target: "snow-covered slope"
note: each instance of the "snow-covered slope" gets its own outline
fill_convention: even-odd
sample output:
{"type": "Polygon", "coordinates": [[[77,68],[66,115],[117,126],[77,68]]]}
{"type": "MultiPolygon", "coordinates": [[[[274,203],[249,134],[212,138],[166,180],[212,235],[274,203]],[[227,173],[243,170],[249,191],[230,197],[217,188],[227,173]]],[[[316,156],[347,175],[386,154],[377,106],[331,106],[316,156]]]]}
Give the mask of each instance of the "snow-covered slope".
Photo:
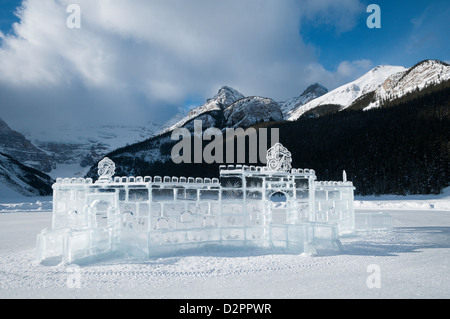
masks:
{"type": "Polygon", "coordinates": [[[226,126],[232,128],[243,127],[247,127],[263,121],[265,122],[270,121],[283,121],[283,116],[279,104],[272,99],[260,97],[247,97],[237,101],[230,106],[224,111],[224,115],[227,120],[226,122],[226,126]]]}
{"type": "Polygon", "coordinates": [[[342,86],[293,110],[288,118],[289,121],[295,121],[307,112],[317,107],[324,105],[341,105],[343,109],[351,105],[355,100],[364,95],[375,90],[387,80],[391,76],[397,73],[406,71],[405,67],[397,66],[386,66],[384,65],[376,67],[355,81],[342,86]]]}
{"type": "Polygon", "coordinates": [[[284,102],[279,102],[281,110],[285,119],[289,118],[295,110],[308,103],[328,93],[328,89],[317,83],[308,87],[300,96],[296,97],[284,102]]]}
{"type": "Polygon", "coordinates": [[[54,167],[55,163],[51,156],[31,143],[25,136],[18,132],[13,130],[0,118],[0,152],[8,155],[14,158],[23,164],[45,172],[50,172],[54,167]]]}
{"type": "MultiPolygon", "coordinates": [[[[223,128],[224,127],[247,127],[260,122],[273,120],[278,121],[283,120],[283,115],[280,108],[280,104],[269,98],[259,97],[258,96],[246,97],[236,90],[228,86],[223,86],[213,98],[207,100],[205,104],[192,110],[185,117],[176,116],[177,121],[171,120],[161,134],[169,132],[182,127],[192,129],[194,120],[201,120],[204,128],[213,127],[223,128]]],[[[309,92],[302,97],[305,99],[314,97],[314,92],[309,92]]],[[[294,105],[299,98],[290,101],[290,106],[294,105]]]]}
{"type": "Polygon", "coordinates": [[[17,198],[23,196],[48,196],[53,192],[51,187],[54,181],[47,175],[27,166],[23,165],[11,157],[0,153],[0,197],[2,200],[8,198],[17,198]]]}
{"type": "Polygon", "coordinates": [[[416,90],[416,89],[421,90],[430,85],[437,84],[450,79],[450,65],[436,60],[427,60],[419,63],[410,69],[394,74],[387,78],[387,80],[375,90],[374,102],[370,103],[366,110],[380,106],[381,101],[386,100],[393,100],[401,97],[416,90]]]}

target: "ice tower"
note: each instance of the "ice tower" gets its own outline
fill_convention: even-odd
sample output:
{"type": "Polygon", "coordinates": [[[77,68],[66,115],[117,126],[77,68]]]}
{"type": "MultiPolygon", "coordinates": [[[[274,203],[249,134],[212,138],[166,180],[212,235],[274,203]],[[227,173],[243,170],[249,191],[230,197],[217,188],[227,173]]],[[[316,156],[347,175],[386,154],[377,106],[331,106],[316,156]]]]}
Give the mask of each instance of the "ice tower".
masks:
{"type": "Polygon", "coordinates": [[[355,232],[354,199],[354,188],[352,182],[318,182],[313,169],[291,169],[291,153],[280,144],[276,144],[267,153],[267,167],[243,166],[220,166],[220,178],[166,177],[114,177],[115,165],[108,157],[99,163],[99,180],[94,183],[92,179],[58,179],[53,186],[54,196],[52,228],[41,231],[37,240],[38,260],[54,259],[69,263],[84,259],[94,259],[104,255],[143,258],[172,254],[188,249],[203,247],[207,245],[243,247],[247,246],[280,249],[295,253],[315,253],[319,247],[334,248],[339,247],[339,236],[355,232]]]}

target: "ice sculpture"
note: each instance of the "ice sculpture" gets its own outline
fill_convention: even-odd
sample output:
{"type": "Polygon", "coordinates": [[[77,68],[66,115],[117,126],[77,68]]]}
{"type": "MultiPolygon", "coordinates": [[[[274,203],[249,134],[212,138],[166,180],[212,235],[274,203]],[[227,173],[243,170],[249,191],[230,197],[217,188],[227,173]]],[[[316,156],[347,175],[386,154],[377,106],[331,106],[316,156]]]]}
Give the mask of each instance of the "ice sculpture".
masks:
{"type": "Polygon", "coordinates": [[[96,183],[106,183],[110,182],[112,178],[115,174],[115,163],[111,160],[108,158],[104,158],[103,160],[99,162],[98,167],[98,171],[99,179],[96,183]]]}
{"type": "Polygon", "coordinates": [[[115,165],[109,158],[99,162],[99,180],[95,183],[90,179],[58,179],[54,186],[54,202],[52,227],[41,232],[37,239],[38,260],[54,259],[69,263],[88,258],[97,258],[102,255],[128,256],[142,258],[172,254],[190,248],[197,248],[209,245],[242,247],[246,246],[282,249],[294,253],[313,253],[321,246],[330,248],[339,246],[339,236],[353,233],[355,229],[355,217],[353,208],[354,188],[351,182],[317,182],[314,170],[306,169],[291,169],[291,153],[279,143],[267,153],[268,163],[266,167],[234,165],[220,167],[220,178],[166,177],[114,177],[115,165]]]}
{"type": "Polygon", "coordinates": [[[289,172],[292,168],[291,164],[292,162],[292,155],[282,144],[278,143],[268,150],[267,157],[267,166],[270,170],[275,171],[289,172]]]}

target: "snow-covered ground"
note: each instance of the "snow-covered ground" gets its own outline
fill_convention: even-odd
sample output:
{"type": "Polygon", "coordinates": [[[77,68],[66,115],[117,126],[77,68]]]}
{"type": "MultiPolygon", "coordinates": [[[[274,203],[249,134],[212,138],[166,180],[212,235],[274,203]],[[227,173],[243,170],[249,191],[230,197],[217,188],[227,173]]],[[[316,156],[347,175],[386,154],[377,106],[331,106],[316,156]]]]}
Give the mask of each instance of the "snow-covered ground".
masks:
{"type": "MultiPolygon", "coordinates": [[[[391,214],[395,229],[391,232],[375,232],[342,239],[344,250],[340,252],[323,252],[316,257],[308,257],[260,249],[237,249],[213,248],[194,251],[178,256],[146,260],[102,260],[95,264],[75,266],[66,265],[48,266],[36,263],[34,256],[36,235],[51,224],[51,209],[31,209],[28,213],[26,205],[6,213],[0,213],[0,298],[107,298],[194,299],[286,299],[309,298],[450,298],[450,197],[447,189],[444,195],[433,197],[429,196],[407,197],[357,198],[357,213],[376,210],[391,214]],[[443,206],[430,205],[440,202],[443,206]]],[[[3,208],[9,205],[4,203],[3,208]]]]}
{"type": "Polygon", "coordinates": [[[394,210],[398,209],[421,210],[435,209],[436,210],[450,210],[450,187],[446,187],[440,195],[411,195],[407,196],[385,195],[381,196],[355,197],[355,209],[367,209],[376,210],[380,209],[384,210],[389,209],[394,210]]]}

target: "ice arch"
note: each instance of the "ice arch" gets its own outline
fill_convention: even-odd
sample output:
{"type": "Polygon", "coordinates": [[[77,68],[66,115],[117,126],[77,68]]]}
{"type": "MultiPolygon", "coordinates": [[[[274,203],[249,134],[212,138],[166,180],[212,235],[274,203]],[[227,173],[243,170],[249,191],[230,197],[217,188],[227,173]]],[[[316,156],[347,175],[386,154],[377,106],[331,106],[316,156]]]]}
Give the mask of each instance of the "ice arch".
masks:
{"type": "Polygon", "coordinates": [[[272,193],[269,198],[269,208],[271,212],[272,218],[272,222],[275,224],[286,224],[287,220],[287,212],[288,198],[289,198],[285,193],[281,191],[277,191],[272,193]]]}

